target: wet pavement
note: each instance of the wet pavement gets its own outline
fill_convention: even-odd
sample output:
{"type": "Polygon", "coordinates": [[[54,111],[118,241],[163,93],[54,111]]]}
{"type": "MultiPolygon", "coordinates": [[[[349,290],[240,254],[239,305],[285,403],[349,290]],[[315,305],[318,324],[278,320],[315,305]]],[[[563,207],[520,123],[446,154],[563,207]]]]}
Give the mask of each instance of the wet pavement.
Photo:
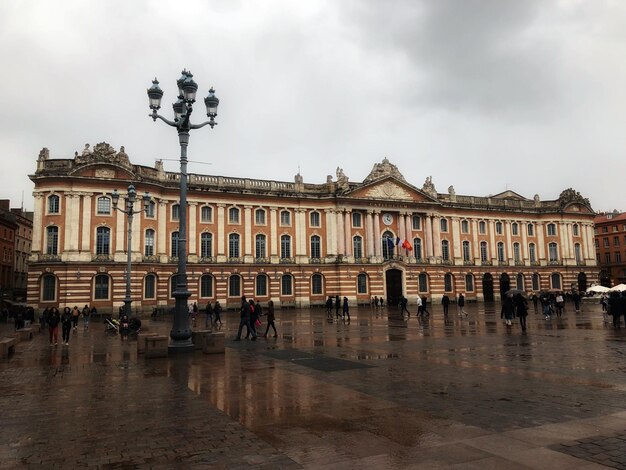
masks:
{"type": "MultiPolygon", "coordinates": [[[[458,317],[452,308],[447,320],[435,305],[428,321],[400,317],[396,309],[353,309],[350,323],[326,321],[325,310],[291,309],[277,311],[278,338],[234,342],[239,316],[233,311],[223,314],[227,348],[224,355],[204,355],[200,352],[150,360],[136,354],[136,341],[106,334],[102,324],[93,322],[90,330],[73,332],[69,346],[49,346],[45,332],[17,345],[15,355],[0,361],[0,468],[99,468],[104,469],[165,468],[360,468],[392,469],[489,468],[626,468],[626,328],[615,330],[605,322],[598,305],[586,305],[579,315],[570,306],[562,318],[548,321],[531,310],[526,334],[516,324],[507,329],[500,319],[499,305],[470,304],[468,317],[458,317]]],[[[147,331],[168,333],[168,323],[144,320],[147,331]]],[[[0,325],[0,337],[10,333],[10,325],[0,325]]]]}

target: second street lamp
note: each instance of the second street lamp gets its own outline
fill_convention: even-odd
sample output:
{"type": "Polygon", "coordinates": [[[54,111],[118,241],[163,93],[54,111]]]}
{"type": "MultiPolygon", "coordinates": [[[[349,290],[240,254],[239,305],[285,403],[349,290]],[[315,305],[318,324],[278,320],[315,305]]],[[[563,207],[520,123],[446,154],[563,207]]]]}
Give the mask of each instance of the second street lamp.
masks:
{"type": "Polygon", "coordinates": [[[124,313],[130,318],[132,313],[131,304],[132,300],[131,293],[131,278],[132,228],[133,216],[138,212],[145,212],[149,209],[150,197],[147,192],[142,196],[143,206],[139,211],[135,210],[135,203],[137,199],[137,193],[134,185],[130,184],[127,189],[127,195],[125,199],[125,209],[118,208],[118,204],[120,196],[116,189],[111,195],[113,208],[127,215],[128,224],[127,239],[127,256],[126,279],[126,286],[124,302],[124,313]]]}
{"type": "Polygon", "coordinates": [[[177,80],[178,90],[178,99],[173,105],[174,121],[170,121],[157,113],[160,108],[161,100],[163,93],[156,78],[147,92],[149,99],[149,106],[152,112],[149,116],[155,121],[159,119],[177,129],[181,153],[180,160],[180,202],[178,250],[178,270],[176,276],[176,287],[173,295],[176,301],[172,329],[170,333],[171,342],[169,348],[172,352],[181,351],[192,351],[191,332],[189,324],[187,303],[190,296],[187,285],[186,263],[187,251],[186,247],[187,229],[187,149],[189,141],[189,130],[198,129],[208,125],[212,128],[217,124],[215,120],[219,99],[215,96],[213,88],[209,89],[209,94],[204,100],[209,120],[197,125],[190,124],[190,116],[192,112],[198,86],[189,71],[183,69],[181,77],[177,80]]]}

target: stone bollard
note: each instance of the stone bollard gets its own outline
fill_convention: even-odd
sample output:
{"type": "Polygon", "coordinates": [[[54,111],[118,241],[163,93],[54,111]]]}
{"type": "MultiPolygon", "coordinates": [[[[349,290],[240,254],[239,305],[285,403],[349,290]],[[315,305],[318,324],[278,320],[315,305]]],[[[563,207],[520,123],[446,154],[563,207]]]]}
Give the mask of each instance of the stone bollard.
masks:
{"type": "Polygon", "coordinates": [[[193,330],[192,333],[192,342],[194,346],[194,350],[203,350],[207,342],[207,338],[211,336],[213,330],[193,330]]]}
{"type": "Polygon", "coordinates": [[[146,347],[146,343],[145,338],[149,337],[150,336],[157,336],[157,333],[145,333],[141,332],[137,337],[137,355],[145,353],[146,347]]]}
{"type": "Polygon", "coordinates": [[[214,332],[209,336],[205,337],[206,341],[203,350],[203,354],[224,354],[225,350],[225,334],[222,332],[214,332]]]}
{"type": "Polygon", "coordinates": [[[145,346],[145,358],[168,357],[168,350],[169,336],[150,335],[152,336],[144,336],[145,346]]]}

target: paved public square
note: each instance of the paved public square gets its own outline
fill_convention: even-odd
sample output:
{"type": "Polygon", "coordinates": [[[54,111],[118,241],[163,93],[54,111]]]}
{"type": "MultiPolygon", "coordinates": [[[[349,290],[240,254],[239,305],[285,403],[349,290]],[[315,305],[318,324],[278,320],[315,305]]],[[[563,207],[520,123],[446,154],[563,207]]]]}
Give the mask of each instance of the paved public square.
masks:
{"type": "MultiPolygon", "coordinates": [[[[420,323],[413,313],[406,322],[395,309],[353,308],[350,323],[328,322],[323,309],[277,311],[278,338],[234,342],[239,313],[225,312],[226,351],[224,355],[205,355],[200,352],[153,360],[136,354],[136,341],[105,333],[102,323],[92,322],[90,330],[73,332],[69,347],[49,346],[46,332],[18,345],[14,356],[0,360],[0,468],[81,468],[122,469],[145,468],[276,468],[399,469],[405,468],[560,469],[626,468],[626,328],[617,331],[604,322],[599,304],[587,304],[579,315],[569,304],[563,318],[547,321],[531,308],[526,333],[516,324],[508,330],[500,319],[498,305],[469,304],[469,316],[460,318],[453,306],[446,321],[439,305],[432,307],[429,321],[420,323]]],[[[149,331],[169,332],[167,321],[143,321],[149,331]]],[[[0,325],[0,336],[11,333],[11,325],[0,325]]]]}

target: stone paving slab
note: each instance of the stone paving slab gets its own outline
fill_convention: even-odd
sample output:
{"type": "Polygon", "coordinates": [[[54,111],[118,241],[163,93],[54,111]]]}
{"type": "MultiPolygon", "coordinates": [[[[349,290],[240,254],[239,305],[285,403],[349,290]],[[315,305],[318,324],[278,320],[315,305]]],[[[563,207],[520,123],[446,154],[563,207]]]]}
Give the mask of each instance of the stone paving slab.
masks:
{"type": "MultiPolygon", "coordinates": [[[[626,366],[615,358],[624,357],[626,333],[606,326],[599,310],[590,309],[580,316],[568,311],[562,319],[547,322],[539,315],[530,315],[528,333],[504,327],[494,309],[472,304],[469,318],[444,318],[436,305],[428,322],[406,321],[393,310],[354,309],[351,323],[326,322],[323,309],[278,311],[278,338],[233,342],[239,320],[232,311],[224,314],[227,351],[222,355],[207,356],[200,353],[149,360],[136,354],[136,342],[105,334],[103,326],[92,323],[92,330],[73,332],[69,347],[48,345],[45,333],[19,344],[14,355],[0,362],[0,468],[343,468],[482,468],[602,468],[600,461],[619,469],[624,456],[626,366]]],[[[168,323],[145,321],[151,332],[168,334],[168,323]]],[[[0,335],[10,334],[10,325],[0,325],[0,335]]]]}

